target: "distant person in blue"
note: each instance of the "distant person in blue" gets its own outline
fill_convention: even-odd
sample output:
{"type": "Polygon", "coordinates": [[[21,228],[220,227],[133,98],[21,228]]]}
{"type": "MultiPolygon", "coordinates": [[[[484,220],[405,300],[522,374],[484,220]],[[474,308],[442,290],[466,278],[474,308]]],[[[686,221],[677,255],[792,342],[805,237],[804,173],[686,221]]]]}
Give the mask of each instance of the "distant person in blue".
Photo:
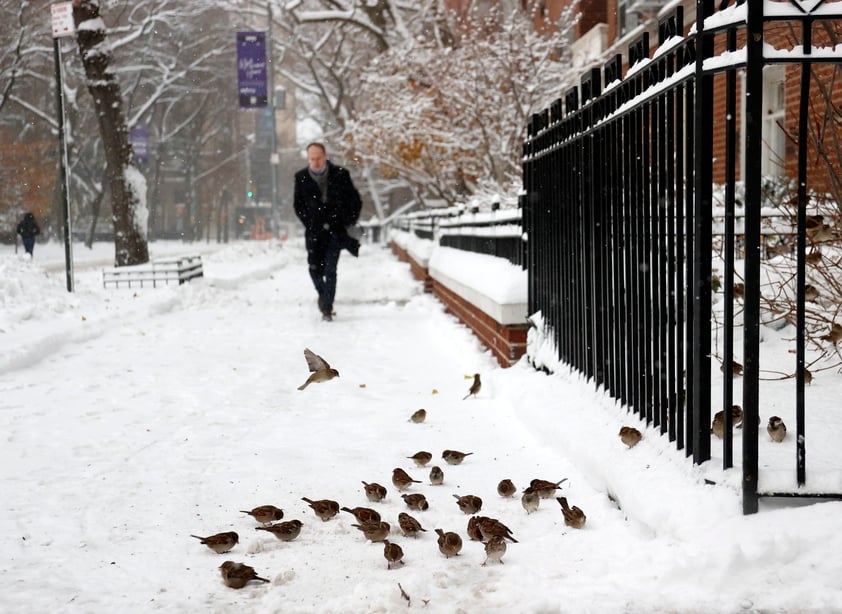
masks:
{"type": "Polygon", "coordinates": [[[358,240],[348,234],[348,228],[357,223],[362,206],[361,199],[347,169],[329,162],[324,144],[316,142],[307,145],[308,167],[295,173],[294,209],[305,230],[305,240],[310,275],[318,295],[318,305],[324,321],[331,321],[334,314],[333,307],[337,281],[337,269],[339,256],[342,249],[347,249],[354,257],[358,256],[360,244],[358,240]]]}
{"type": "Polygon", "coordinates": [[[35,238],[40,232],[40,228],[33,213],[27,211],[22,220],[18,223],[16,232],[21,236],[25,251],[32,257],[35,243],[35,238]]]}

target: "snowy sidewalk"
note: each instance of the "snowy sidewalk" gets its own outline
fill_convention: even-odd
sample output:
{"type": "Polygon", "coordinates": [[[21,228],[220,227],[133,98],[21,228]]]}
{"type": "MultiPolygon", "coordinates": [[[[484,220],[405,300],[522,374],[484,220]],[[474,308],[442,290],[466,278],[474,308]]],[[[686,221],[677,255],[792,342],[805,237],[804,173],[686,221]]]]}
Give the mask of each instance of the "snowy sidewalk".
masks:
{"type": "Polygon", "coordinates": [[[465,328],[447,315],[385,248],[365,246],[359,259],[341,256],[335,322],[321,323],[300,243],[235,243],[205,256],[205,280],[178,287],[136,290],[102,290],[98,269],[80,270],[76,294],[64,292],[63,271],[46,272],[37,255],[33,264],[0,250],[0,399],[2,505],[0,519],[4,560],[0,612],[396,612],[408,609],[397,584],[412,598],[411,610],[435,612],[651,612],[842,611],[842,502],[786,508],[743,518],[732,475],[717,487],[703,484],[711,468],[696,469],[666,440],[647,430],[640,445],[628,451],[616,436],[620,425],[640,422],[575,376],[537,373],[523,362],[503,371],[465,328]],[[403,547],[405,564],[387,572],[382,545],[366,542],[346,512],[327,522],[319,521],[300,497],[336,499],[344,507],[374,506],[392,526],[391,538],[403,547]],[[481,544],[469,540],[454,495],[480,495],[483,515],[501,519],[520,542],[510,545],[501,565],[479,566],[486,558],[481,544]],[[562,493],[588,514],[584,530],[566,528],[556,501],[543,500],[539,511],[527,516],[518,500],[498,497],[496,483],[510,477],[521,491],[534,478],[557,480],[567,477],[562,493]],[[272,503],[304,523],[300,537],[287,544],[260,530],[241,510],[272,503]],[[217,568],[225,560],[243,561],[272,582],[234,590],[223,586],[217,568]],[[308,346],[341,372],[339,379],[297,390],[308,374],[302,352],[308,346]],[[407,492],[427,495],[429,511],[409,511],[389,479],[396,466],[422,481],[407,492]],[[228,555],[216,555],[189,536],[236,530],[241,540],[228,555]],[[458,532],[465,543],[460,556],[446,560],[438,551],[434,528],[458,532]],[[427,449],[446,474],[443,486],[429,486],[428,468],[416,468],[408,456],[427,449]],[[396,516],[407,510],[428,530],[415,540],[400,536],[396,516]],[[360,481],[383,483],[390,492],[383,503],[369,504],[360,481]],[[461,466],[445,465],[440,452],[446,448],[472,452],[461,466]],[[483,375],[480,395],[463,401],[475,371],[483,375]],[[407,418],[423,406],[428,421],[416,425],[407,418]]]}

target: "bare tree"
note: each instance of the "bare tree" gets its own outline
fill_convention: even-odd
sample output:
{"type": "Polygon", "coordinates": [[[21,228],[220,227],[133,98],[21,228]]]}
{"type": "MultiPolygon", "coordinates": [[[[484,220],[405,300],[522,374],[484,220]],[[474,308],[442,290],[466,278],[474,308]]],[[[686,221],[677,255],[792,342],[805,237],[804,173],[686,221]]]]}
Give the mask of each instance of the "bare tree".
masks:
{"type": "Polygon", "coordinates": [[[145,263],[149,260],[146,230],[148,212],[146,206],[146,183],[143,176],[132,163],[132,151],[120,88],[112,68],[112,54],[106,39],[105,25],[100,16],[99,0],[73,0],[73,13],[77,41],[87,80],[87,86],[92,96],[104,149],[108,181],[111,193],[112,212],[115,232],[115,266],[121,266],[145,263]]]}

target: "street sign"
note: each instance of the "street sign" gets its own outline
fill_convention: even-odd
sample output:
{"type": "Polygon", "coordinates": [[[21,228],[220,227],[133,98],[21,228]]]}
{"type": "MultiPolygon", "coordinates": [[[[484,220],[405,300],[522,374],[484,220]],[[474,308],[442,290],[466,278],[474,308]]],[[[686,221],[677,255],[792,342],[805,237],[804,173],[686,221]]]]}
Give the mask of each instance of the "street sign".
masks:
{"type": "Polygon", "coordinates": [[[72,1],[55,3],[51,5],[51,11],[52,33],[53,38],[60,38],[74,35],[75,29],[73,18],[72,1]]]}
{"type": "Polygon", "coordinates": [[[245,109],[266,107],[268,103],[266,41],[265,32],[253,31],[237,32],[237,66],[239,106],[245,109]]]}

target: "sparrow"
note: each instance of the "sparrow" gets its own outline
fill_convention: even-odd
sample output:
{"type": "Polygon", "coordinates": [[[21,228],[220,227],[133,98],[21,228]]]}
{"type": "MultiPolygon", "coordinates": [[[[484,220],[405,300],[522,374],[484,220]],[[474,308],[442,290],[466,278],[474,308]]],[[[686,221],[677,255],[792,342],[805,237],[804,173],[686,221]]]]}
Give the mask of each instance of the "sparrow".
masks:
{"type": "Polygon", "coordinates": [[[436,528],[435,531],[438,535],[438,546],[441,553],[447,558],[458,555],[462,548],[462,539],[457,533],[451,532],[445,532],[441,529],[436,528]]]}
{"type": "Polygon", "coordinates": [[[218,554],[226,553],[232,549],[239,541],[239,535],[235,532],[224,532],[204,537],[194,535],[190,536],[200,540],[201,544],[205,545],[218,554]]]}
{"type": "Polygon", "coordinates": [[[364,534],[365,538],[373,542],[382,542],[388,537],[391,527],[389,523],[384,521],[376,522],[354,524],[350,525],[360,530],[364,534]]]}
{"type": "Polygon", "coordinates": [[[411,415],[410,420],[414,423],[421,423],[425,421],[427,413],[425,409],[419,409],[411,415]]]}
{"type": "Polygon", "coordinates": [[[444,478],[444,474],[442,470],[439,466],[433,466],[429,474],[429,478],[431,485],[442,485],[444,478]]]}
{"type": "Polygon", "coordinates": [[[311,374],[305,382],[297,390],[304,390],[310,383],[320,383],[328,381],[339,376],[339,372],[331,367],[325,360],[308,349],[304,349],[304,354],[311,374]]]}
{"type": "Polygon", "coordinates": [[[367,498],[370,502],[380,502],[386,496],[387,492],[386,488],[377,483],[368,483],[362,480],[367,498]]]}
{"type": "Polygon", "coordinates": [[[255,580],[267,583],[270,581],[257,575],[253,567],[241,563],[237,563],[230,561],[226,561],[219,567],[223,581],[229,587],[239,589],[244,587],[250,580],[255,580]]]}
{"type": "Polygon", "coordinates": [[[300,535],[301,529],[303,523],[297,519],[273,524],[269,526],[255,527],[256,530],[266,531],[273,534],[278,539],[285,542],[292,541],[300,535]]]}
{"type": "Polygon", "coordinates": [[[807,238],[814,244],[833,240],[835,237],[831,226],[825,223],[819,223],[812,226],[808,226],[806,229],[807,238]]]}
{"type": "Polygon", "coordinates": [[[561,506],[564,519],[566,525],[576,529],[580,529],[585,525],[586,517],[583,511],[576,506],[570,507],[566,498],[562,496],[557,498],[557,500],[561,506]]]}
{"type": "Polygon", "coordinates": [[[352,514],[359,523],[374,522],[379,522],[381,518],[380,514],[376,511],[370,508],[362,507],[349,508],[347,507],[341,507],[340,510],[345,511],[352,514]]]}
{"type": "Polygon", "coordinates": [[[457,504],[460,510],[464,513],[470,515],[476,514],[482,508],[482,500],[480,497],[473,495],[467,495],[461,496],[453,494],[453,495],[457,500],[457,504]]]}
{"type": "Polygon", "coordinates": [[[522,506],[526,511],[529,514],[537,510],[540,503],[540,495],[536,490],[530,487],[523,491],[521,499],[522,506]]]}
{"type": "Polygon", "coordinates": [[[819,339],[830,342],[835,346],[842,338],[842,325],[834,322],[831,326],[830,331],[819,339]]]}
{"type": "Polygon", "coordinates": [[[418,480],[413,480],[407,473],[407,472],[400,468],[394,468],[392,476],[392,482],[396,488],[400,491],[407,489],[414,483],[422,483],[418,480]]]}
{"type": "MultiPolygon", "coordinates": [[[[725,414],[723,409],[715,414],[712,424],[711,431],[717,438],[721,439],[724,437],[725,419],[725,414]]],[[[731,410],[732,420],[732,425],[736,427],[738,425],[742,423],[742,408],[738,405],[733,405],[731,410]]]]}
{"type": "Polygon", "coordinates": [[[470,540],[477,541],[482,541],[482,534],[480,530],[479,524],[482,518],[485,518],[481,516],[471,516],[468,521],[467,528],[467,533],[470,540]]]}
{"type": "Polygon", "coordinates": [[[513,537],[509,528],[497,519],[485,517],[481,517],[479,521],[479,527],[484,540],[487,540],[496,535],[506,538],[517,544],[517,540],[513,537]]]}
{"type": "Polygon", "coordinates": [[[485,566],[489,560],[498,562],[503,565],[502,557],[506,553],[507,547],[506,541],[500,536],[494,536],[485,543],[486,560],[480,565],[485,566]]]}
{"type": "Polygon", "coordinates": [[[443,450],[442,457],[448,464],[455,465],[461,464],[465,457],[469,455],[473,454],[473,452],[465,453],[453,450],[443,450]]]}
{"type": "Polygon", "coordinates": [[[432,458],[432,453],[425,451],[420,451],[410,457],[406,457],[413,460],[416,466],[422,467],[429,463],[432,458]]]}
{"type": "Polygon", "coordinates": [[[307,502],[318,518],[324,521],[327,521],[338,514],[340,509],[338,502],[326,499],[314,501],[305,497],[301,499],[307,502]]]}
{"type": "Polygon", "coordinates": [[[284,514],[283,510],[272,505],[263,505],[254,508],[250,511],[240,510],[241,513],[245,513],[252,516],[257,521],[263,524],[268,524],[282,519],[284,514]]]}
{"type": "Polygon", "coordinates": [[[818,264],[822,259],[822,255],[820,251],[814,249],[809,252],[805,257],[806,263],[814,265],[818,264]]]}
{"type": "Polygon", "coordinates": [[[773,441],[780,443],[786,438],[786,426],[780,417],[776,416],[773,416],[769,418],[767,426],[767,431],[773,441]]]}
{"type": "MultiPolygon", "coordinates": [[[[736,361],[732,360],[731,368],[731,372],[733,377],[737,377],[742,376],[743,372],[743,365],[736,361]]],[[[726,367],[724,363],[723,363],[720,368],[721,373],[726,373],[726,367]]]]}
{"type": "Polygon", "coordinates": [[[464,400],[473,395],[475,397],[479,393],[481,389],[481,385],[480,374],[476,373],[473,377],[473,382],[470,388],[468,394],[461,400],[464,400]]]}
{"type": "Polygon", "coordinates": [[[510,479],[503,479],[498,483],[497,490],[499,496],[504,497],[510,497],[514,495],[516,491],[516,487],[510,479]]]}
{"type": "Polygon", "coordinates": [[[410,515],[404,512],[401,512],[398,517],[399,525],[405,537],[417,537],[417,533],[420,531],[427,532],[416,519],[410,515]]]}
{"type": "Polygon", "coordinates": [[[534,479],[530,481],[530,488],[536,491],[541,498],[548,499],[554,497],[556,491],[563,482],[567,481],[567,477],[557,482],[553,482],[540,479],[534,479]]]}
{"type": "Polygon", "coordinates": [[[402,560],[404,554],[400,546],[387,540],[383,540],[384,546],[384,556],[387,561],[387,569],[391,569],[391,564],[396,563],[404,564],[402,560]]]}
{"type": "Polygon", "coordinates": [[[619,433],[622,442],[630,448],[633,447],[641,440],[642,436],[641,432],[637,428],[626,426],[622,426],[619,433]]]}
{"type": "Polygon", "coordinates": [[[814,285],[810,284],[806,284],[804,289],[805,293],[805,300],[809,302],[816,302],[820,295],[820,291],[814,285]]]}
{"type": "Polygon", "coordinates": [[[409,509],[424,511],[429,509],[429,505],[424,494],[403,494],[402,497],[409,509]]]}
{"type": "Polygon", "coordinates": [[[804,383],[810,386],[813,380],[813,376],[811,372],[805,367],[803,370],[804,376],[804,383]]]}
{"type": "Polygon", "coordinates": [[[740,282],[733,285],[733,298],[744,298],[745,288],[744,283],[740,282]]]}

